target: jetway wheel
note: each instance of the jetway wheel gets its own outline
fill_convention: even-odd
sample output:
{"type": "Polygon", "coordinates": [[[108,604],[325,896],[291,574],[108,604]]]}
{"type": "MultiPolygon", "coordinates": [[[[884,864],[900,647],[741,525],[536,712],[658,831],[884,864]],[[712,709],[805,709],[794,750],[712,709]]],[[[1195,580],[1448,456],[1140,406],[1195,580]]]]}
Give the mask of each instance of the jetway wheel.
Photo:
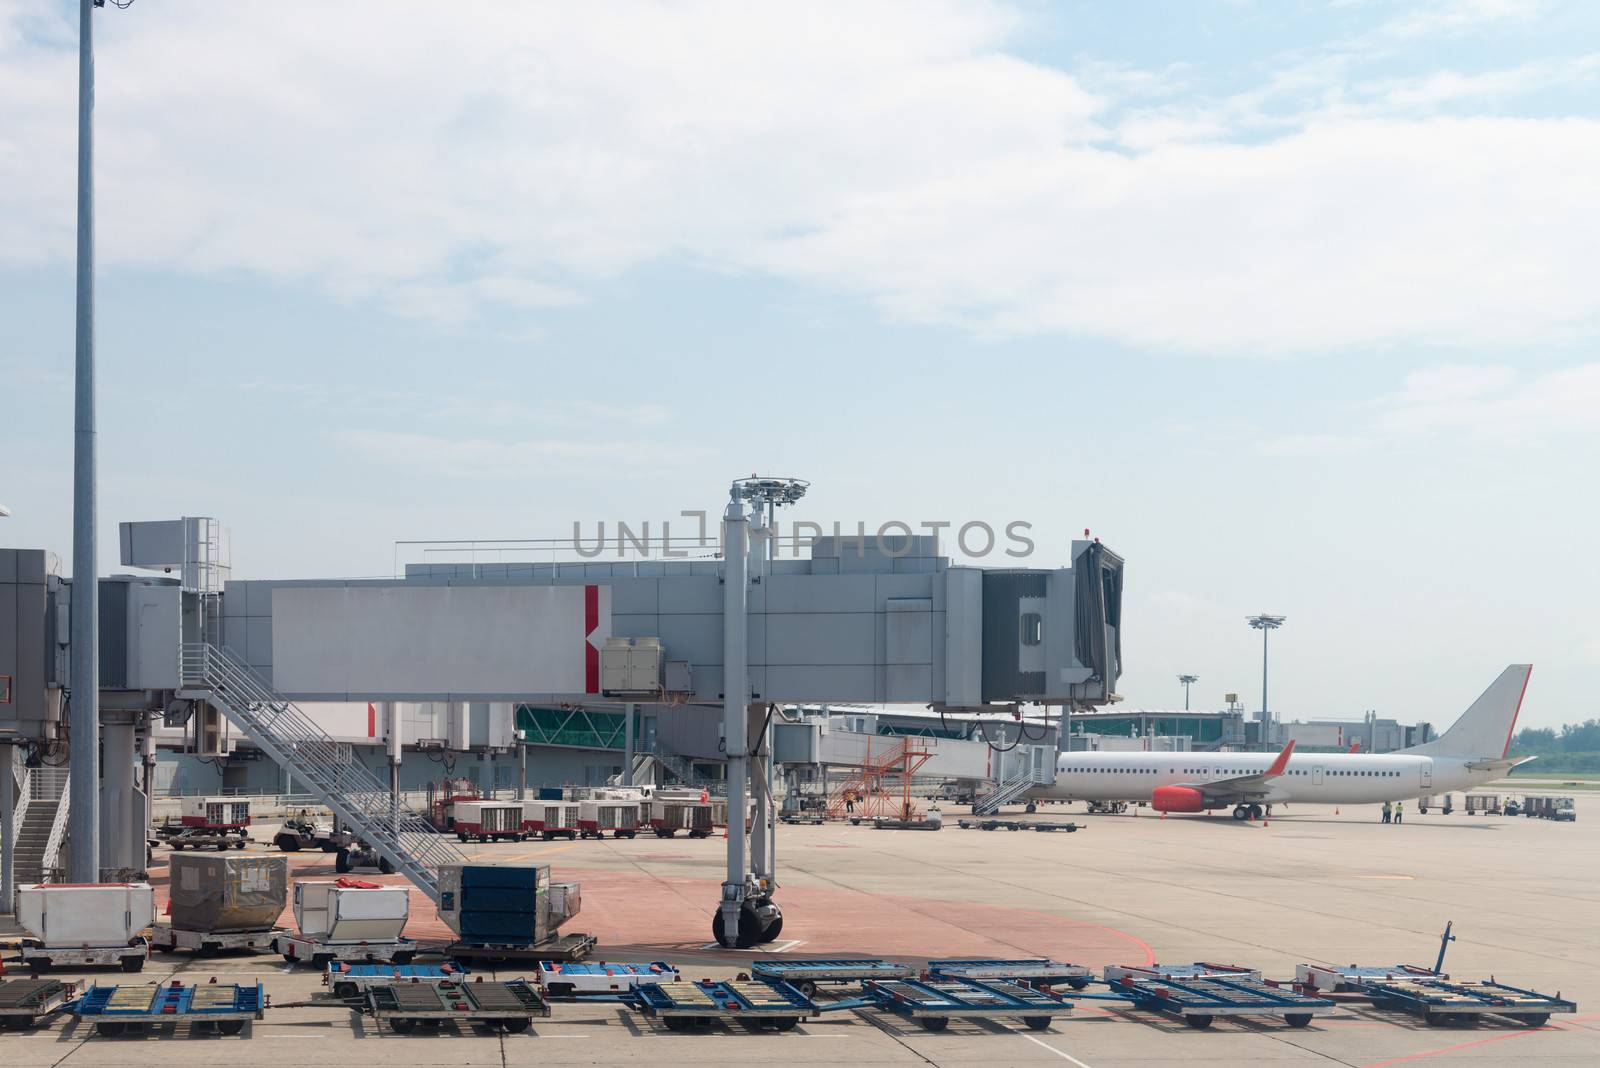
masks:
{"type": "Polygon", "coordinates": [[[780,936],[783,926],[783,917],[781,911],[778,911],[774,919],[763,931],[760,940],[762,944],[773,942],[780,936]]]}
{"type": "Polygon", "coordinates": [[[761,937],[764,932],[759,917],[749,908],[741,910],[738,932],[736,936],[730,939],[725,929],[722,910],[719,906],[714,915],[712,928],[714,939],[725,948],[749,949],[765,940],[761,937]]]}

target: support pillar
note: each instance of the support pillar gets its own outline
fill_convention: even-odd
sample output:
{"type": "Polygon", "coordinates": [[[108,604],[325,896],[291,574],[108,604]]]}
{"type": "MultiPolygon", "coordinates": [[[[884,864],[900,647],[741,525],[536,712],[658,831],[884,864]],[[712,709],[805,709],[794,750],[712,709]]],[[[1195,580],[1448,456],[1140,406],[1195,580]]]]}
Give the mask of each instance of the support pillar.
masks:
{"type": "Polygon", "coordinates": [[[623,770],[622,785],[629,787],[634,786],[635,740],[635,730],[634,723],[637,706],[632,703],[624,704],[625,726],[624,730],[625,746],[625,762],[623,770]]]}
{"type": "MultiPolygon", "coordinates": [[[[134,785],[134,768],[136,761],[136,727],[133,718],[119,715],[118,720],[103,724],[101,734],[103,751],[102,766],[103,778],[99,788],[100,824],[105,833],[99,836],[100,850],[98,868],[125,872],[143,869],[143,826],[135,826],[143,808],[134,785]],[[134,850],[135,844],[140,848],[136,857],[134,850]]],[[[98,869],[94,881],[101,881],[98,869]]]]}
{"type": "Polygon", "coordinates": [[[747,556],[749,528],[741,498],[735,486],[724,515],[723,532],[724,567],[724,680],[723,736],[727,757],[728,824],[726,870],[719,909],[725,944],[731,944],[740,928],[742,907],[749,888],[745,815],[747,806],[749,685],[748,680],[747,556]]]}
{"type": "Polygon", "coordinates": [[[397,704],[391,701],[383,703],[385,720],[387,728],[387,750],[390,778],[390,817],[396,843],[401,841],[400,798],[400,774],[403,757],[402,738],[397,704]]]}
{"type": "Polygon", "coordinates": [[[77,883],[98,883],[101,854],[100,832],[98,598],[94,300],[93,129],[94,83],[93,34],[94,0],[80,0],[78,119],[76,334],[74,424],[73,584],[70,608],[70,792],[68,878],[77,883]]]}
{"type": "Polygon", "coordinates": [[[517,798],[520,802],[527,799],[527,743],[518,737],[518,777],[517,798]]]}
{"type": "Polygon", "coordinates": [[[16,746],[8,743],[0,743],[0,914],[12,914],[14,909],[14,825],[16,778],[16,746]]]}

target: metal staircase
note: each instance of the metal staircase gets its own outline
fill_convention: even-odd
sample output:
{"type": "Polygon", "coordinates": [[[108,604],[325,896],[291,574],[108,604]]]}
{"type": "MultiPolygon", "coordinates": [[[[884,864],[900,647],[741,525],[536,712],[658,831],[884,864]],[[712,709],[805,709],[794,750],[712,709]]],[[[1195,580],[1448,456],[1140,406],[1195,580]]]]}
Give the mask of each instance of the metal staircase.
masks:
{"type": "Polygon", "coordinates": [[[336,814],[344,824],[433,900],[438,902],[437,868],[441,865],[470,859],[431,827],[421,814],[403,804],[396,804],[387,785],[351,755],[350,747],[335,742],[304,712],[265,683],[231,651],[206,643],[191,643],[183,647],[183,696],[207,700],[336,814]]]}
{"type": "Polygon", "coordinates": [[[1011,772],[999,781],[992,792],[976,797],[972,808],[973,815],[994,815],[1004,805],[1017,801],[1029,790],[1035,787],[1050,785],[1054,780],[1053,764],[1047,768],[1043,760],[1048,751],[1040,747],[1025,747],[1029,751],[1021,753],[1010,762],[1011,772]]]}

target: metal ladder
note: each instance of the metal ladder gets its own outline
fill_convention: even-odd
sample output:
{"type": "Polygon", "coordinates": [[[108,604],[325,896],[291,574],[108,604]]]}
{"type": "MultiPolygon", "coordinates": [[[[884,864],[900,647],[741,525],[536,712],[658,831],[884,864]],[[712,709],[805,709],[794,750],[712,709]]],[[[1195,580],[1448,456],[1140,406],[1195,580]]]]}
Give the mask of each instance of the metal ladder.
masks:
{"type": "Polygon", "coordinates": [[[470,859],[433,829],[421,814],[403,804],[396,805],[386,784],[351,755],[350,747],[336,742],[299,708],[267,685],[232,652],[204,642],[184,645],[182,661],[184,683],[179,695],[207,700],[338,816],[344,825],[375,850],[401,874],[438,903],[437,867],[470,859]]]}
{"type": "Polygon", "coordinates": [[[972,810],[974,815],[994,815],[1004,805],[1017,800],[1030,789],[1039,785],[1048,785],[1050,780],[1041,781],[1030,763],[1024,762],[1020,769],[1002,781],[988,794],[975,798],[972,810]]]}

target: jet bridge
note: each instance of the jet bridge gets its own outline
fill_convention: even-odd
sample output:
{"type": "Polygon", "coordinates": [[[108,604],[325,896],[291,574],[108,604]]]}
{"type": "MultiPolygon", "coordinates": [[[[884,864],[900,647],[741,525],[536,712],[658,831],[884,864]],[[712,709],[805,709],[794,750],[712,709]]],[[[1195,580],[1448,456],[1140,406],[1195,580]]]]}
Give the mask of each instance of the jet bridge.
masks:
{"type": "MultiPolygon", "coordinates": [[[[208,519],[124,530],[124,564],[180,572],[178,579],[145,579],[124,616],[113,619],[102,646],[136,651],[121,691],[102,690],[100,708],[182,718],[191,704],[207,716],[219,711],[331,805],[344,821],[419,886],[435,893],[433,869],[452,852],[294,704],[298,701],[521,701],[573,704],[721,705],[729,767],[730,863],[713,931],[723,944],[748,946],[777,936],[770,710],[779,703],[916,703],[955,711],[1026,702],[1080,709],[1112,701],[1121,669],[1120,620],[1123,561],[1096,541],[1073,541],[1070,567],[994,569],[954,565],[928,537],[818,539],[808,560],[768,560],[773,510],[804,492],[793,480],[751,478],[734,483],[723,522],[721,559],[409,567],[403,577],[380,580],[232,580],[208,519]],[[182,546],[182,559],[146,546],[153,531],[182,546]],[[753,827],[742,826],[748,789],[757,803],[753,827]]],[[[69,653],[59,619],[70,607],[70,582],[18,569],[0,570],[0,672],[11,684],[11,705],[0,704],[0,738],[53,741],[69,653]]],[[[131,765],[133,730],[107,735],[107,768],[131,765]]]]}

